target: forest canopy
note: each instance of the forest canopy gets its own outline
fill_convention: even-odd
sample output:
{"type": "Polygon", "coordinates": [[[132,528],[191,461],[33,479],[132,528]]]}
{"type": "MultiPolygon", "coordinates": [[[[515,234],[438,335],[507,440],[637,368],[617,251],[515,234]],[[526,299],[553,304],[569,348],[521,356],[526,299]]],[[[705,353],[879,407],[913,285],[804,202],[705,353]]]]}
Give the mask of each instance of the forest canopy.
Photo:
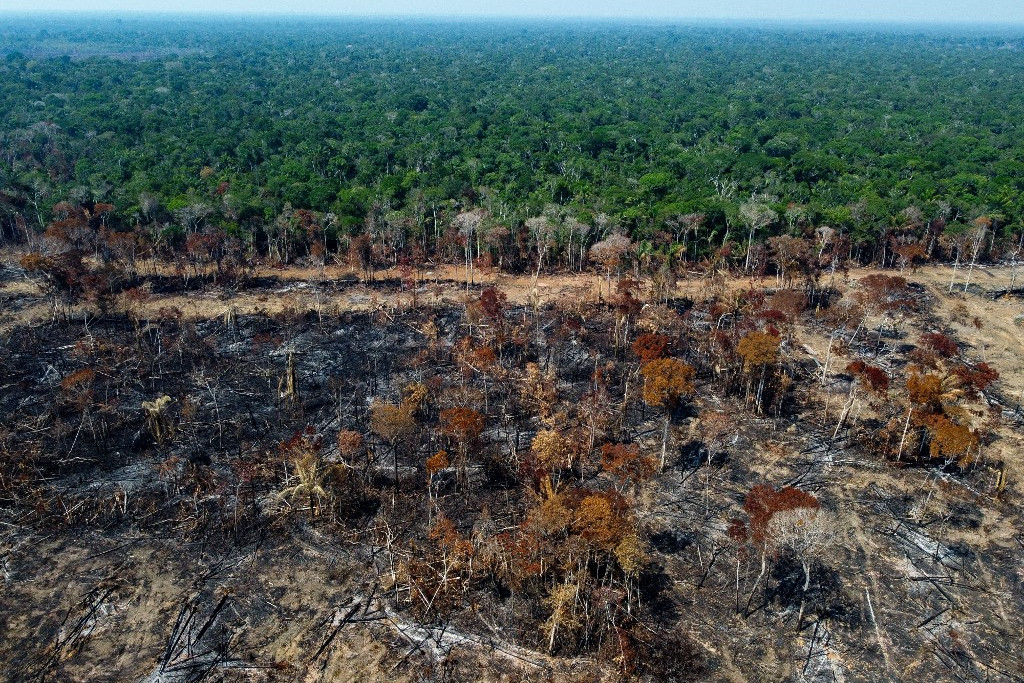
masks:
{"type": "Polygon", "coordinates": [[[458,213],[481,208],[513,244],[528,218],[545,213],[576,222],[583,248],[620,229],[637,241],[686,242],[686,216],[700,216],[689,255],[711,252],[731,238],[741,242],[780,234],[809,235],[822,224],[847,235],[859,260],[877,259],[879,239],[895,228],[915,229],[924,240],[937,221],[955,233],[982,216],[996,238],[1020,231],[1024,177],[1024,103],[1018,95],[1024,63],[1019,30],[855,28],[601,23],[389,21],[315,19],[8,18],[0,39],[0,225],[6,240],[45,227],[60,216],[53,206],[111,204],[105,222],[125,231],[145,225],[170,243],[190,233],[216,231],[261,245],[267,226],[297,210],[317,212],[326,247],[343,246],[375,224],[397,229],[396,249],[419,242],[430,251],[458,213]]]}

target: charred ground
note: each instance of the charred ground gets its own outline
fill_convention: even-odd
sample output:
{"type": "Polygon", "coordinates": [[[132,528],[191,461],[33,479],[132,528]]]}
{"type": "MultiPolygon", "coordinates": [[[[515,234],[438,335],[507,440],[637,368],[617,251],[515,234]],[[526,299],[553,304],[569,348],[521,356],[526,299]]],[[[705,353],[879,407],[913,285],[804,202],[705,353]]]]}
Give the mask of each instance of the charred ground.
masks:
{"type": "Polygon", "coordinates": [[[142,282],[146,300],[117,291],[102,314],[88,304],[61,310],[46,324],[19,322],[16,311],[46,304],[13,264],[4,271],[5,331],[0,342],[3,540],[0,655],[14,680],[744,680],[1020,680],[1024,565],[1019,483],[1022,418],[1012,380],[1015,350],[976,344],[969,307],[985,301],[982,287],[955,298],[924,278],[881,275],[792,290],[707,279],[655,300],[643,284],[626,280],[604,293],[543,298],[442,282],[413,298],[401,281],[311,280],[303,297],[280,306],[286,280],[252,279],[230,290],[198,278],[187,284],[168,275],[142,282]],[[207,315],[184,314],[172,296],[207,298],[207,315]]]}

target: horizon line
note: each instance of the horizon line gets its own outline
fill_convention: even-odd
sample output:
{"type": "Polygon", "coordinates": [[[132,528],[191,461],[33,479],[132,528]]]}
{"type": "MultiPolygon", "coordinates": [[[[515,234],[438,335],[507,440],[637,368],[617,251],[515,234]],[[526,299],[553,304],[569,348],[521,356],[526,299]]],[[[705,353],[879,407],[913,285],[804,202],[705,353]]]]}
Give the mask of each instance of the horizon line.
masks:
{"type": "Polygon", "coordinates": [[[29,18],[63,16],[71,17],[94,16],[125,18],[229,19],[323,19],[429,21],[470,22],[559,22],[564,21],[604,23],[621,22],[674,24],[715,23],[777,25],[887,27],[978,27],[1024,28],[1024,20],[965,19],[957,21],[930,19],[910,19],[904,18],[892,20],[843,17],[817,18],[738,16],[606,14],[594,15],[570,14],[505,14],[379,13],[363,13],[262,10],[258,9],[227,11],[213,9],[178,11],[139,9],[124,10],[108,9],[12,9],[0,7],[0,16],[29,18]]]}

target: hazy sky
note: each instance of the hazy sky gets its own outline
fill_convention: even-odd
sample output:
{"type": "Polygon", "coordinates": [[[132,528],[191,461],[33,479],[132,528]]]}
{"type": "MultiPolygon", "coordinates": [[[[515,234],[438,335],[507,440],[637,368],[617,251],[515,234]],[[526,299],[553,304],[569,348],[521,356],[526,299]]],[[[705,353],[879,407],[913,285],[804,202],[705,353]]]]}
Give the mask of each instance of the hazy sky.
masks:
{"type": "Polygon", "coordinates": [[[68,0],[0,0],[0,11],[80,11],[84,10],[245,13],[302,13],[352,15],[511,16],[552,16],[712,19],[897,21],[1024,23],[1024,2],[1020,0],[859,0],[660,0],[444,0],[68,0]]]}

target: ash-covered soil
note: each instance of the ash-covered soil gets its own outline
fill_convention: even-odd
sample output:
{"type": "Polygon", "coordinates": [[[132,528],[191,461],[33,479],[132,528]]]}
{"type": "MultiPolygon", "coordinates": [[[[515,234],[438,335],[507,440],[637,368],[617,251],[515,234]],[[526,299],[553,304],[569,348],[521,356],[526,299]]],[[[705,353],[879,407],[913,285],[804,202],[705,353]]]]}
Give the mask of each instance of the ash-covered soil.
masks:
{"type": "MultiPolygon", "coordinates": [[[[1011,387],[987,373],[972,323],[956,305],[982,306],[984,291],[947,299],[940,288],[912,283],[875,307],[857,284],[785,295],[729,288],[658,303],[627,283],[605,299],[570,297],[534,307],[475,289],[458,305],[424,293],[415,309],[396,283],[383,283],[367,312],[317,304],[194,318],[169,305],[100,315],[79,310],[43,325],[10,324],[0,339],[0,667],[9,681],[667,680],[1024,681],[1024,535],[1020,457],[1024,420],[1011,387]],[[917,385],[939,383],[927,397],[917,385]]],[[[25,302],[11,277],[4,288],[5,302],[25,302]]],[[[272,297],[276,283],[255,284],[249,295],[272,297]]],[[[1006,347],[998,368],[1013,367],[1013,350],[1006,347]]]]}

